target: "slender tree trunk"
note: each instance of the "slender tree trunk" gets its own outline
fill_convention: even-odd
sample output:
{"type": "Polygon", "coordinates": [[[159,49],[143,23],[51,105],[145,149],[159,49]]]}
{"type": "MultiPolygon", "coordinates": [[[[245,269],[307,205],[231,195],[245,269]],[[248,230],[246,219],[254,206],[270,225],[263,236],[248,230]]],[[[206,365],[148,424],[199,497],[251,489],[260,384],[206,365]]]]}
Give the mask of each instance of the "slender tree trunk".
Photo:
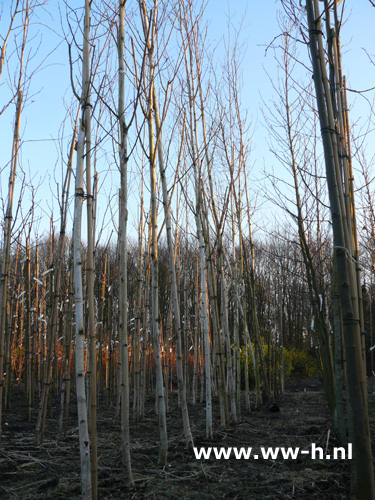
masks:
{"type": "Polygon", "coordinates": [[[139,257],[137,273],[137,291],[136,300],[135,323],[135,353],[134,376],[134,387],[133,406],[136,417],[136,421],[140,419],[140,410],[141,406],[140,401],[141,397],[141,367],[142,359],[140,347],[144,345],[142,342],[144,342],[145,332],[142,333],[141,327],[142,323],[142,286],[143,278],[142,280],[143,266],[143,226],[144,208],[143,185],[143,163],[142,166],[142,176],[140,216],[138,234],[138,245],[139,257]]]}
{"type": "Polygon", "coordinates": [[[324,87],[324,83],[327,79],[325,71],[318,0],[307,0],[306,5],[310,36],[309,45],[312,61],[319,117],[321,127],[332,221],[335,252],[337,267],[339,293],[343,319],[343,328],[347,366],[347,379],[349,391],[349,399],[353,412],[354,434],[354,452],[357,477],[356,492],[359,500],[373,500],[375,496],[370,435],[365,388],[361,341],[360,336],[360,321],[358,307],[352,300],[356,286],[351,258],[350,248],[346,241],[344,229],[343,204],[339,202],[340,179],[336,165],[338,158],[333,144],[336,139],[335,132],[331,125],[331,112],[330,95],[324,87]]]}
{"type": "MultiPolygon", "coordinates": [[[[89,382],[89,402],[90,406],[89,419],[89,430],[91,437],[91,466],[92,496],[93,500],[97,500],[98,490],[98,468],[97,445],[97,380],[96,332],[95,317],[94,286],[95,279],[94,274],[94,230],[93,197],[91,185],[91,109],[89,85],[88,81],[88,92],[85,104],[86,111],[85,118],[85,151],[86,188],[87,228],[87,246],[86,279],[87,301],[88,307],[87,336],[89,340],[89,367],[87,375],[89,382]]],[[[83,63],[86,65],[85,74],[90,75],[89,58],[85,58],[83,63]]]]}
{"type": "MultiPolygon", "coordinates": [[[[171,291],[172,299],[174,328],[176,333],[176,343],[177,373],[179,397],[181,408],[184,432],[186,444],[188,448],[194,446],[190,425],[186,395],[186,389],[184,381],[182,353],[182,326],[180,316],[180,308],[178,298],[174,248],[172,240],[172,226],[170,212],[170,203],[167,186],[161,135],[161,123],[158,110],[155,87],[153,85],[153,91],[154,115],[156,127],[156,134],[158,142],[158,154],[160,173],[162,184],[163,202],[166,225],[169,265],[171,280],[171,291]]],[[[153,65],[153,60],[151,60],[149,65],[153,65]]],[[[182,152],[182,146],[180,151],[182,152]]]]}
{"type": "MultiPolygon", "coordinates": [[[[20,124],[23,101],[22,81],[24,72],[24,57],[29,25],[29,0],[27,0],[23,10],[23,37],[20,49],[20,62],[17,87],[17,98],[15,120],[13,136],[12,153],[10,165],[10,172],[8,192],[8,199],[4,225],[3,255],[1,265],[0,288],[0,440],[1,438],[3,398],[3,390],[5,382],[4,377],[4,361],[7,312],[8,288],[10,268],[10,248],[11,240],[13,200],[19,149],[19,144],[20,124]]],[[[18,8],[19,1],[17,1],[8,32],[4,40],[0,57],[0,78],[1,78],[6,46],[18,8]]]]}
{"type": "Polygon", "coordinates": [[[166,412],[162,365],[160,351],[160,337],[161,319],[159,314],[159,310],[158,243],[157,204],[156,181],[156,170],[155,166],[156,158],[156,150],[154,142],[153,116],[155,112],[154,97],[154,88],[155,80],[153,60],[153,53],[154,49],[158,8],[157,0],[154,0],[154,6],[152,14],[152,19],[150,23],[147,11],[145,0],[140,0],[140,7],[144,34],[146,41],[149,58],[149,93],[147,97],[148,112],[149,148],[150,182],[151,210],[151,324],[155,364],[156,378],[156,386],[155,391],[157,412],[159,416],[159,431],[160,437],[159,460],[160,464],[166,465],[167,461],[167,435],[166,412]]]}
{"type": "Polygon", "coordinates": [[[9,181],[7,210],[5,216],[4,239],[4,245],[1,265],[0,288],[0,343],[0,439],[1,437],[2,407],[3,403],[4,373],[4,358],[7,312],[8,287],[10,268],[10,250],[12,222],[12,212],[14,191],[19,147],[19,137],[21,113],[23,100],[23,92],[19,89],[16,111],[16,117],[13,138],[12,155],[9,181]]]}
{"type": "Polygon", "coordinates": [[[121,387],[121,418],[122,452],[126,480],[128,484],[133,484],[133,480],[131,467],[129,425],[129,381],[128,316],[127,261],[127,231],[128,209],[127,180],[127,165],[128,161],[127,144],[127,139],[128,129],[125,122],[125,109],[124,105],[125,87],[125,70],[123,48],[124,50],[124,43],[125,1],[120,0],[119,7],[118,59],[119,69],[119,87],[118,110],[120,133],[120,173],[121,179],[120,202],[120,313],[120,351],[121,373],[120,379],[121,387]]]}
{"type": "Polygon", "coordinates": [[[25,326],[24,344],[25,360],[24,385],[25,389],[25,401],[26,415],[29,423],[31,420],[31,407],[32,403],[31,399],[32,389],[32,377],[31,354],[31,293],[30,278],[31,268],[30,241],[30,236],[31,228],[29,228],[29,233],[26,240],[26,252],[24,269],[25,285],[25,307],[26,311],[25,326]]]}
{"type": "Polygon", "coordinates": [[[81,472],[82,500],[92,500],[92,490],[90,460],[90,445],[88,427],[84,359],[85,354],[84,339],[84,304],[82,274],[81,228],[82,218],[82,209],[84,193],[84,180],[83,176],[85,153],[85,142],[87,127],[87,115],[91,112],[89,102],[90,75],[88,71],[90,24],[90,0],[85,0],[84,37],[81,105],[82,110],[77,143],[77,159],[75,189],[74,222],[73,235],[73,255],[76,317],[75,360],[76,383],[78,414],[81,472]]]}
{"type": "Polygon", "coordinates": [[[50,388],[51,384],[52,354],[53,340],[55,339],[58,325],[59,301],[63,262],[64,249],[66,238],[66,226],[68,205],[74,153],[76,142],[77,127],[79,116],[79,111],[78,109],[76,120],[69,156],[67,170],[62,191],[62,199],[60,211],[61,220],[60,223],[60,231],[56,254],[56,258],[54,259],[51,239],[50,271],[51,291],[49,299],[49,307],[51,320],[48,325],[47,346],[47,351],[45,356],[42,348],[40,354],[40,359],[46,358],[42,375],[43,381],[42,392],[39,406],[36,429],[36,443],[43,443],[45,422],[50,388]]]}
{"type": "Polygon", "coordinates": [[[158,262],[157,239],[157,212],[156,189],[155,161],[153,141],[152,114],[152,97],[150,97],[150,114],[149,119],[150,135],[149,139],[150,143],[150,174],[151,184],[150,188],[151,196],[151,222],[152,226],[151,245],[151,312],[152,316],[151,320],[156,376],[156,387],[155,391],[159,418],[160,445],[159,458],[159,462],[163,465],[167,465],[167,438],[166,411],[164,389],[162,367],[160,353],[159,330],[160,326],[160,322],[158,298],[158,262]]]}

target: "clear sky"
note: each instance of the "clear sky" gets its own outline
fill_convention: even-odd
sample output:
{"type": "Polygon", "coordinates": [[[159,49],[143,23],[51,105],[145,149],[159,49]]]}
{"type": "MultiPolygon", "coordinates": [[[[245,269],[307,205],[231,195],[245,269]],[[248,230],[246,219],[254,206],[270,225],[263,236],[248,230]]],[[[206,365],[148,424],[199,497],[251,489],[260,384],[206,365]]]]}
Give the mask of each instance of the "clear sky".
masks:
{"type": "MultiPolygon", "coordinates": [[[[51,189],[55,194],[54,168],[61,181],[61,168],[57,140],[60,127],[65,115],[64,101],[69,105],[71,98],[68,52],[61,26],[60,13],[64,18],[65,8],[62,1],[50,0],[44,7],[35,12],[31,33],[35,36],[28,47],[31,58],[28,69],[29,73],[39,68],[31,80],[28,99],[22,118],[22,147],[18,174],[19,178],[25,173],[27,182],[39,187],[35,197],[44,219],[40,224],[39,234],[48,229],[51,209],[54,213],[54,218],[58,219],[58,205],[53,200],[51,189]]],[[[262,98],[266,103],[272,96],[272,89],[265,71],[274,76],[275,65],[271,50],[265,57],[265,48],[280,32],[277,17],[281,2],[273,0],[238,0],[230,2],[225,0],[208,0],[205,17],[209,20],[208,46],[213,49],[217,44],[216,54],[220,56],[223,38],[227,33],[227,23],[229,16],[233,26],[237,28],[242,20],[241,40],[247,45],[242,62],[243,79],[242,102],[253,124],[253,151],[251,161],[255,166],[252,175],[254,180],[260,179],[265,164],[277,166],[274,158],[270,156],[266,141],[268,133],[262,122],[262,116],[259,110],[262,98]]],[[[348,20],[342,32],[343,56],[343,65],[350,89],[363,90],[375,86],[375,68],[370,62],[364,48],[371,54],[375,53],[373,38],[375,10],[367,0],[346,0],[346,11],[348,20]]],[[[10,105],[0,116],[0,150],[1,194],[3,201],[6,196],[11,150],[12,125],[14,117],[14,105],[10,105]]],[[[15,46],[11,38],[8,53],[9,59],[2,76],[0,90],[0,108],[7,103],[10,94],[9,78],[13,80],[17,59],[13,51],[15,46]]],[[[350,97],[352,107],[351,118],[355,121],[362,119],[365,125],[368,121],[369,108],[364,99],[353,93],[350,97]]],[[[0,30],[3,34],[7,26],[10,0],[3,0],[0,30]]],[[[114,192],[113,187],[106,185],[99,206],[102,215],[107,204],[106,197],[114,192]]],[[[23,210],[27,211],[31,201],[31,190],[26,188],[23,200],[23,210]]],[[[70,0],[70,4],[75,7],[84,2],[70,0]]],[[[137,213],[136,202],[134,197],[133,216],[137,213]]],[[[72,131],[67,127],[64,134],[69,137],[72,131]]],[[[370,92],[365,95],[371,100],[374,94],[370,92]]],[[[113,183],[117,182],[114,175],[113,183]]]]}

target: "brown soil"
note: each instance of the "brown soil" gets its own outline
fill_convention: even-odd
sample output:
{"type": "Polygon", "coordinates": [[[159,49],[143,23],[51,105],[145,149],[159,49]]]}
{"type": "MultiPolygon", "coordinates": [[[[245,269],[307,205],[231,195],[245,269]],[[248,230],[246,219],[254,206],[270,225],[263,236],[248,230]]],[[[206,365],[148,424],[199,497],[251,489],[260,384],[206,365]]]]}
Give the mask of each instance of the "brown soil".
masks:
{"type": "MultiPolygon", "coordinates": [[[[168,428],[169,446],[168,467],[158,466],[158,424],[154,411],[152,398],[149,399],[145,418],[140,423],[131,423],[132,465],[136,486],[128,490],[122,478],[120,428],[114,421],[115,409],[103,397],[98,411],[99,499],[189,499],[194,500],[217,499],[303,499],[336,500],[349,499],[349,460],[313,460],[307,455],[294,459],[262,459],[196,460],[193,451],[185,448],[176,394],[172,392],[169,397],[168,428]]],[[[68,436],[64,439],[57,439],[57,409],[53,408],[48,418],[45,440],[42,446],[34,446],[36,410],[30,425],[24,420],[23,392],[19,388],[14,390],[12,408],[6,411],[3,418],[3,438],[0,448],[0,498],[6,500],[22,499],[33,500],[80,499],[78,439],[75,403],[71,404],[68,436]]],[[[238,424],[224,430],[219,429],[219,415],[214,413],[215,432],[213,441],[205,439],[205,404],[190,405],[190,418],[196,446],[253,447],[253,453],[259,452],[259,446],[290,446],[307,449],[312,442],[325,448],[328,440],[328,450],[338,445],[335,433],[330,426],[330,419],[325,397],[317,384],[310,381],[292,385],[277,402],[281,411],[273,413],[266,407],[243,416],[238,424]]],[[[369,394],[370,410],[375,404],[375,395],[369,394]]],[[[370,411],[372,431],[375,431],[374,412],[370,411]]]]}

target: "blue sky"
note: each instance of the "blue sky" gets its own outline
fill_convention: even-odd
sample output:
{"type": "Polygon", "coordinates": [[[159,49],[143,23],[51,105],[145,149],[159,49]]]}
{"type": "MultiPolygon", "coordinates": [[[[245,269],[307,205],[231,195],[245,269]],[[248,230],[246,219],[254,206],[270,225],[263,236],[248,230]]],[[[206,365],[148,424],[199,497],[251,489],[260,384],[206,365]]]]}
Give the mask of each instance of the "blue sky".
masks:
{"type": "MultiPolygon", "coordinates": [[[[29,70],[41,66],[40,70],[32,77],[29,93],[29,100],[22,116],[22,132],[21,167],[25,171],[27,181],[31,177],[33,186],[41,184],[36,194],[36,199],[44,213],[39,232],[48,230],[50,211],[54,210],[54,218],[58,219],[58,205],[53,201],[50,188],[55,192],[54,169],[59,172],[60,163],[56,140],[65,114],[64,100],[70,104],[71,96],[67,45],[63,40],[58,6],[65,12],[62,1],[49,1],[45,8],[37,13],[31,31],[36,35],[29,46],[34,58],[30,61],[29,70]]],[[[237,27],[242,19],[243,25],[241,37],[247,48],[242,61],[243,80],[242,101],[253,125],[253,151],[251,161],[254,165],[252,177],[260,180],[265,163],[277,167],[275,160],[270,156],[266,140],[269,134],[263,125],[259,107],[262,99],[266,102],[272,98],[272,89],[265,70],[271,75],[275,75],[275,64],[271,50],[265,57],[265,48],[280,32],[277,20],[277,12],[280,7],[279,1],[269,0],[260,1],[238,0],[231,2],[220,0],[209,0],[206,10],[206,17],[209,21],[208,42],[210,47],[218,46],[215,53],[220,56],[220,44],[227,31],[227,22],[229,14],[233,25],[237,27]]],[[[375,10],[368,1],[346,0],[346,11],[349,18],[342,31],[343,57],[343,66],[350,88],[361,90],[373,87],[375,80],[375,67],[371,65],[363,47],[371,54],[375,52],[373,38],[375,10]]],[[[5,199],[9,170],[8,164],[11,152],[12,123],[14,116],[14,105],[10,105],[0,117],[0,134],[1,140],[0,157],[1,179],[1,196],[5,199]]],[[[362,120],[366,126],[369,110],[366,101],[358,95],[350,95],[352,121],[362,120]]],[[[9,95],[7,68],[5,68],[0,87],[0,109],[9,95]]],[[[17,60],[11,51],[13,41],[9,41],[9,73],[12,77],[17,60]]],[[[4,0],[0,31],[4,32],[7,21],[6,15],[8,0],[4,0]]],[[[107,186],[99,204],[102,214],[106,205],[106,198],[111,191],[111,186],[107,186]]],[[[30,191],[26,189],[23,202],[25,212],[30,204],[30,191]]],[[[134,197],[133,215],[137,213],[136,202],[134,197]]],[[[65,135],[70,136],[71,131],[67,125],[65,135]]],[[[365,95],[371,100],[374,94],[370,92],[365,95]]],[[[82,3],[76,0],[71,4],[77,5],[82,3]]]]}

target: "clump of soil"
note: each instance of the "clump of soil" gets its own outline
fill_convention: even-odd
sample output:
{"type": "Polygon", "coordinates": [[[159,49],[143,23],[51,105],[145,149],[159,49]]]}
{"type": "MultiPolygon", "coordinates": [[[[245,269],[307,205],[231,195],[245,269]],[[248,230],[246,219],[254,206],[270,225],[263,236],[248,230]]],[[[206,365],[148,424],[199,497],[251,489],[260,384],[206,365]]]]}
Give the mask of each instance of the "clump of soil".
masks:
{"type": "MultiPolygon", "coordinates": [[[[99,499],[200,499],[265,499],[342,500],[350,498],[350,464],[348,460],[313,459],[308,455],[301,455],[296,459],[261,459],[260,447],[297,447],[307,451],[313,442],[332,455],[332,448],[339,445],[331,425],[325,397],[318,382],[308,381],[292,385],[277,401],[280,411],[270,412],[268,406],[241,416],[238,424],[225,429],[219,428],[219,415],[214,412],[214,439],[205,439],[205,408],[203,402],[189,408],[192,430],[196,447],[252,447],[252,453],[259,453],[259,459],[237,459],[233,456],[227,460],[214,458],[197,460],[192,450],[185,449],[180,412],[176,393],[169,393],[168,429],[169,449],[167,467],[158,466],[158,422],[152,397],[148,398],[145,418],[140,422],[131,424],[132,465],[135,482],[134,488],[126,488],[122,474],[120,425],[114,421],[115,408],[102,396],[98,409],[99,499]]],[[[57,439],[58,404],[48,417],[44,445],[35,446],[35,432],[36,410],[34,410],[32,424],[24,420],[23,393],[18,387],[13,394],[12,408],[4,412],[3,437],[0,449],[0,499],[48,500],[80,499],[78,432],[75,401],[71,403],[68,434],[65,439],[57,439]]],[[[370,407],[374,405],[375,397],[369,394],[370,407]]],[[[371,426],[374,433],[374,415],[371,414],[371,426]]]]}

